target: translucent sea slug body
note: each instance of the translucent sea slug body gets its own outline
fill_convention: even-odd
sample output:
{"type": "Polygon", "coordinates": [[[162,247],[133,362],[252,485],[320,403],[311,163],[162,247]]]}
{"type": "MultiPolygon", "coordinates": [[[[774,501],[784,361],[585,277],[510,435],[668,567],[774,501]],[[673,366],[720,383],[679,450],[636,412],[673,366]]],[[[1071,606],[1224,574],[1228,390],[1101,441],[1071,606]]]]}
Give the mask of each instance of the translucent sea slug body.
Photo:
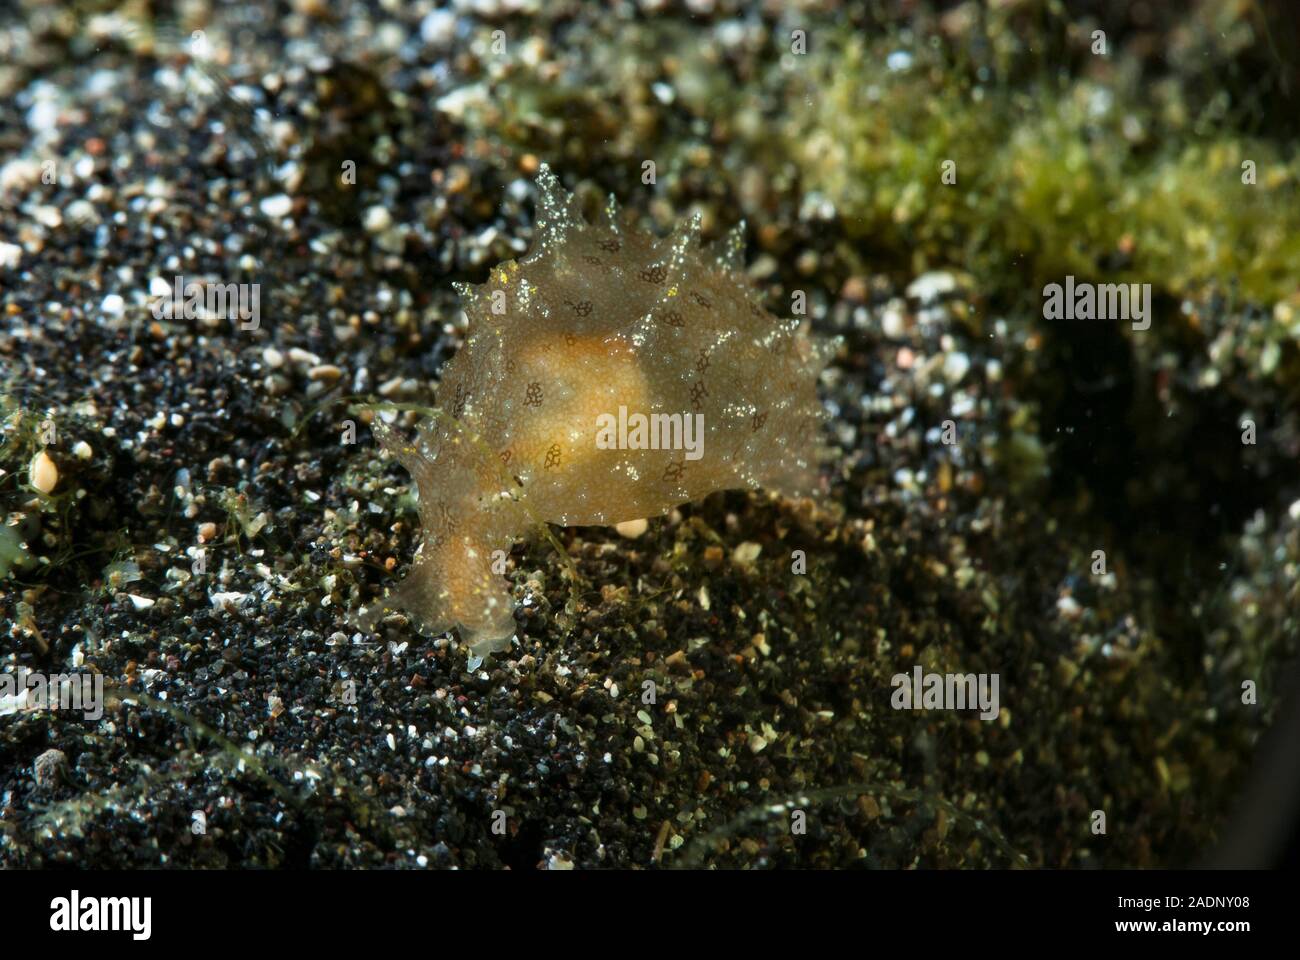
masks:
{"type": "Polygon", "coordinates": [[[811,339],[795,321],[777,319],[762,308],[739,272],[740,238],[736,231],[719,251],[701,248],[697,219],[663,239],[634,230],[617,213],[612,198],[600,223],[588,224],[548,167],[539,171],[538,219],[533,247],[523,259],[499,264],[484,285],[459,287],[470,324],[465,345],[446,366],[438,391],[438,415],[422,424],[413,442],[376,419],[375,435],[412,475],[418,490],[423,543],[406,578],[388,597],[360,611],[360,623],[371,628],[390,609],[402,609],[431,635],[456,627],[477,654],[506,646],[514,633],[513,604],[501,561],[534,524],[601,525],[665,514],[675,505],[724,489],[769,489],[787,496],[812,495],[817,484],[816,453],[821,416],[815,382],[835,345],[811,339]],[[655,416],[664,427],[662,444],[635,427],[637,416],[655,416]],[[695,449],[682,449],[696,423],[704,427],[695,449]],[[617,443],[599,429],[621,419],[617,443]]]}

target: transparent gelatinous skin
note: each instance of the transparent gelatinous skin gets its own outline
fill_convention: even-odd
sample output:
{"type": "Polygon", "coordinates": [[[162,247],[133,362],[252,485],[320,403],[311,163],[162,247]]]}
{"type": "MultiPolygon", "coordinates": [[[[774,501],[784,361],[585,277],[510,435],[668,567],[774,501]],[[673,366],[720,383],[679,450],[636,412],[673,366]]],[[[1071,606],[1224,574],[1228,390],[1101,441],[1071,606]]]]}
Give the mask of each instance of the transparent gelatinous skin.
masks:
{"type": "Polygon", "coordinates": [[[484,285],[459,287],[470,323],[466,343],[445,368],[438,392],[438,416],[424,422],[411,442],[377,420],[376,436],[410,473],[418,489],[423,542],[408,576],[388,597],[360,611],[360,625],[370,627],[389,609],[403,609],[428,633],[456,628],[478,653],[504,646],[514,633],[513,604],[500,561],[534,523],[588,526],[663,515],[676,505],[724,489],[769,489],[792,498],[816,493],[820,410],[815,383],[836,344],[813,340],[794,321],[778,319],[762,308],[738,269],[742,246],[738,229],[718,248],[702,248],[696,219],[663,239],[629,228],[611,202],[599,223],[589,225],[546,165],[539,172],[538,222],[533,247],[524,258],[499,264],[484,285]],[[668,449],[635,449],[601,446],[599,428],[622,409],[633,415],[678,415],[679,423],[702,414],[702,444],[683,450],[687,434],[664,431],[668,449]]]}

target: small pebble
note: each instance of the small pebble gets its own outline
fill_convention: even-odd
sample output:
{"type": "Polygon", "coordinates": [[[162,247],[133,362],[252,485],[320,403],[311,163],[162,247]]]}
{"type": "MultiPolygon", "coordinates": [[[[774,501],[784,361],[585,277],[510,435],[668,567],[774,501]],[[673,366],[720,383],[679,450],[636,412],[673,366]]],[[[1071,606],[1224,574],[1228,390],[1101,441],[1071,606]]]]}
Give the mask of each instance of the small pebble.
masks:
{"type": "Polygon", "coordinates": [[[906,289],[906,296],[928,304],[954,292],[957,286],[956,278],[952,274],[945,271],[932,271],[923,274],[915,279],[906,289]]]}
{"type": "Polygon", "coordinates": [[[262,212],[266,216],[278,219],[286,217],[292,209],[292,200],[287,194],[277,194],[263,199],[259,205],[262,212]]]}
{"type": "Polygon", "coordinates": [[[55,748],[51,748],[40,754],[35,760],[33,766],[34,779],[38,787],[53,783],[61,778],[67,764],[67,758],[64,752],[55,748]]]}
{"type": "Polygon", "coordinates": [[[63,217],[59,208],[52,206],[46,205],[37,207],[32,212],[32,218],[37,222],[50,229],[56,229],[62,225],[63,221],[63,217]]]}
{"type": "Polygon", "coordinates": [[[382,233],[390,228],[393,222],[391,214],[387,208],[379,205],[369,207],[365,212],[364,219],[364,226],[367,231],[374,234],[382,233]]]}
{"type": "Polygon", "coordinates": [[[331,384],[338,381],[342,375],[341,369],[335,365],[325,364],[311,367],[308,371],[308,378],[314,381],[318,381],[331,384]]]}
{"type": "Polygon", "coordinates": [[[947,355],[944,360],[943,371],[945,378],[951,384],[957,384],[964,378],[970,367],[970,359],[965,353],[955,352],[947,355]]]}
{"type": "Polygon", "coordinates": [[[615,525],[616,531],[622,536],[628,539],[636,539],[642,536],[648,530],[648,521],[643,518],[641,519],[631,520],[622,522],[615,525]]]}
{"type": "Polygon", "coordinates": [[[44,494],[49,495],[57,484],[59,477],[58,469],[54,462],[45,451],[41,451],[31,462],[29,473],[30,484],[44,494]]]}

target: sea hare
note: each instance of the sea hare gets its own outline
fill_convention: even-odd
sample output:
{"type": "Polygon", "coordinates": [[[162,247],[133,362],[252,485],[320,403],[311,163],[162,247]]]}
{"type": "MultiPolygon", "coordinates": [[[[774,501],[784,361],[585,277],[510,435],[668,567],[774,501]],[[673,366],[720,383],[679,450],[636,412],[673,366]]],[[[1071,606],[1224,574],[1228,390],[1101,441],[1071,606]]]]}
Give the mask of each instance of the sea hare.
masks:
{"type": "Polygon", "coordinates": [[[375,435],[412,475],[418,490],[422,542],[407,577],[389,596],[359,610],[359,624],[370,629],[388,610],[402,609],[431,635],[457,627],[476,655],[505,647],[516,630],[504,557],[533,524],[602,525],[666,514],[675,505],[721,490],[764,488],[791,497],[815,494],[821,413],[815,383],[835,344],[811,338],[796,320],[775,318],[762,307],[739,270],[742,247],[739,229],[717,248],[702,247],[696,217],[664,239],[636,230],[611,201],[597,224],[588,224],[549,168],[541,166],[535,240],[526,257],[494,267],[486,284],[457,286],[470,322],[464,347],[446,365],[439,385],[437,416],[424,422],[411,442],[376,418],[375,435]]]}

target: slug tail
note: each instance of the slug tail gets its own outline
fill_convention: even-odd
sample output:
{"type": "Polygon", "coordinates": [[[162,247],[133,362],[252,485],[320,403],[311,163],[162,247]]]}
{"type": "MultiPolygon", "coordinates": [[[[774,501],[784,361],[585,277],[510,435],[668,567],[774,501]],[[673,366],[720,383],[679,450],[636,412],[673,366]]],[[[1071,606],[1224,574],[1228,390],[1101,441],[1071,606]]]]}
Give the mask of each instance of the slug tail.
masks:
{"type": "Polygon", "coordinates": [[[400,611],[410,617],[422,633],[429,636],[442,635],[454,628],[476,656],[507,648],[516,631],[509,581],[501,573],[509,546],[509,539],[493,548],[492,541],[478,532],[471,532],[436,543],[427,536],[405,579],[385,597],[359,609],[356,619],[359,626],[370,633],[388,613],[400,611]]]}
{"type": "Polygon", "coordinates": [[[506,559],[513,541],[514,514],[504,509],[488,510],[477,492],[486,480],[475,471],[481,465],[472,448],[455,448],[435,457],[423,437],[410,443],[399,432],[377,420],[372,428],[383,449],[396,458],[411,475],[418,490],[422,540],[406,578],[385,596],[372,602],[355,613],[354,622],[361,629],[372,633],[387,614],[404,612],[424,635],[439,636],[455,628],[476,655],[507,647],[515,632],[510,584],[504,576],[506,559]]]}

